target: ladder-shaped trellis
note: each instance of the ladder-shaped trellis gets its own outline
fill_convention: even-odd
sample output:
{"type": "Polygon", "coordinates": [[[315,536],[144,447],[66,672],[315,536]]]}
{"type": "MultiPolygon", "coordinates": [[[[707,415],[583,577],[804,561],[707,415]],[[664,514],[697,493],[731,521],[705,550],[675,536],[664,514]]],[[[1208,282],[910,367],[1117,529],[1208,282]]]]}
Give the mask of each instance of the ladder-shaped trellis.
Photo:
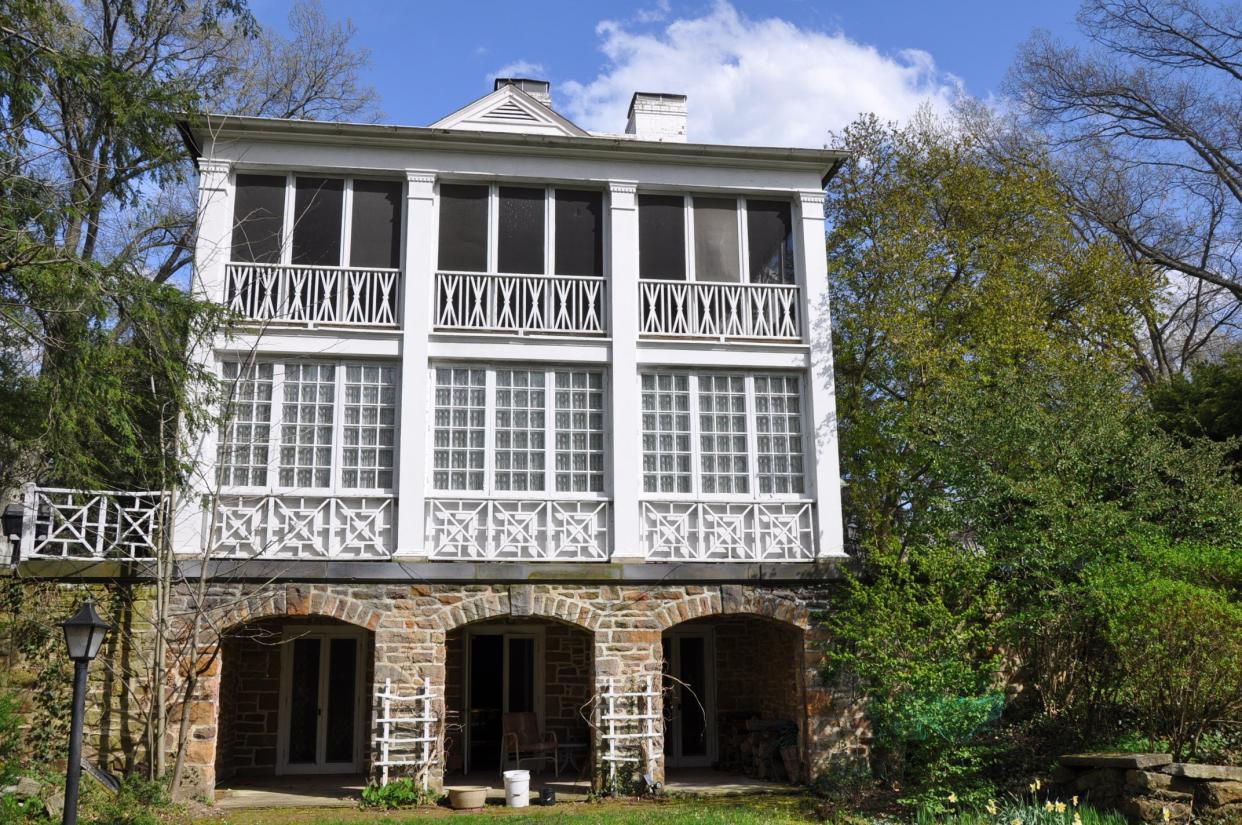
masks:
{"type": "Polygon", "coordinates": [[[435,746],[438,739],[437,721],[434,702],[436,698],[429,683],[424,683],[414,695],[402,695],[393,691],[391,679],[387,679],[376,695],[379,704],[378,731],[379,758],[376,764],[381,770],[381,785],[388,785],[391,767],[415,767],[421,776],[424,789],[429,788],[429,775],[433,759],[439,758],[435,746]]]}
{"type": "Polygon", "coordinates": [[[608,788],[616,789],[618,769],[625,764],[633,764],[641,775],[652,775],[655,767],[656,747],[659,734],[656,724],[658,717],[657,693],[652,675],[648,674],[635,684],[616,679],[609,679],[602,697],[600,727],[605,752],[600,759],[608,766],[608,788]]]}

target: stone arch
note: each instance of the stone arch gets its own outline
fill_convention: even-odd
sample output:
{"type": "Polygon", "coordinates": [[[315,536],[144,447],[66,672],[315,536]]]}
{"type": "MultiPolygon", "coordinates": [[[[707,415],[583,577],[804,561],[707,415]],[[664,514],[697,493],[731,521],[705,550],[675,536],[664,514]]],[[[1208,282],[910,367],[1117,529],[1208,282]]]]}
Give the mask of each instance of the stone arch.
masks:
{"type": "Polygon", "coordinates": [[[716,616],[747,615],[771,620],[790,625],[804,632],[811,630],[810,612],[795,599],[740,586],[726,585],[717,591],[691,595],[663,607],[654,613],[655,620],[661,632],[684,622],[716,616]]]}
{"type": "Polygon", "coordinates": [[[380,611],[357,599],[331,592],[328,588],[311,585],[288,585],[288,586],[240,600],[228,614],[219,631],[221,637],[257,621],[282,618],[317,618],[332,619],[373,632],[378,628],[382,615],[380,611]]]}
{"type": "Polygon", "coordinates": [[[437,614],[441,629],[448,632],[469,624],[498,618],[527,619],[540,619],[556,621],[593,633],[599,628],[604,614],[585,601],[557,595],[542,588],[533,587],[528,591],[514,594],[515,587],[504,591],[488,590],[444,606],[437,614]]]}

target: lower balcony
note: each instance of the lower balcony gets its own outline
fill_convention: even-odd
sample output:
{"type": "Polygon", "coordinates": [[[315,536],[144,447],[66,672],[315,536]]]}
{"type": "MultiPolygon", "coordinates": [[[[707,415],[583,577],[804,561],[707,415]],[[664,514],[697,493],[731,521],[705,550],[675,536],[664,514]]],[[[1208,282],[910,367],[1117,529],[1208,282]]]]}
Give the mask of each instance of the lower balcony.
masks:
{"type": "Polygon", "coordinates": [[[426,545],[431,559],[462,561],[572,561],[587,562],[608,561],[611,550],[611,503],[605,500],[483,499],[459,499],[440,498],[428,500],[426,507],[426,545]]]}
{"type": "Polygon", "coordinates": [[[224,558],[310,559],[387,559],[393,554],[395,544],[396,501],[393,497],[280,495],[220,496],[213,510],[209,509],[205,515],[214,556],[224,558]]]}
{"type": "Polygon", "coordinates": [[[157,553],[159,537],[170,521],[170,495],[162,492],[125,492],[94,490],[84,491],[26,485],[22,503],[22,523],[16,557],[22,559],[104,560],[126,560],[151,558],[157,553]]]}
{"type": "Polygon", "coordinates": [[[644,554],[649,561],[720,562],[788,562],[813,560],[815,556],[814,504],[808,500],[749,502],[658,500],[646,500],[641,503],[641,529],[644,554]]]}

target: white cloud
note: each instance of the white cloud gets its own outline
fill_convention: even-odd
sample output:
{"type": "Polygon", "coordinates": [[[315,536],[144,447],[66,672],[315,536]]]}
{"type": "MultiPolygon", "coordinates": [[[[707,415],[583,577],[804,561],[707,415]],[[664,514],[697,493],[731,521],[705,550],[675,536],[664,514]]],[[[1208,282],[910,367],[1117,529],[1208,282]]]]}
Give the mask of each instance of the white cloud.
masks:
{"type": "Polygon", "coordinates": [[[486,79],[490,82],[497,78],[504,78],[521,77],[533,79],[541,79],[545,77],[546,71],[544,65],[524,60],[516,60],[505,65],[488,74],[486,79]]]}
{"type": "Polygon", "coordinates": [[[671,7],[670,0],[658,0],[652,8],[640,8],[635,14],[635,20],[640,23],[650,23],[663,21],[667,18],[671,11],[671,7]]]}
{"type": "Polygon", "coordinates": [[[641,32],[614,21],[601,22],[596,29],[609,64],[593,81],[562,83],[560,90],[566,115],[591,131],[620,132],[624,127],[628,104],[634,91],[687,93],[689,110],[688,133],[691,141],[765,145],[819,147],[827,143],[829,131],[840,130],[862,113],[873,112],[885,120],[905,121],[923,104],[946,111],[963,86],[957,78],[938,69],[931,54],[911,48],[889,56],[838,33],[804,29],[780,18],[750,19],[724,0],[720,0],[702,17],[674,19],[657,32],[641,32]]]}

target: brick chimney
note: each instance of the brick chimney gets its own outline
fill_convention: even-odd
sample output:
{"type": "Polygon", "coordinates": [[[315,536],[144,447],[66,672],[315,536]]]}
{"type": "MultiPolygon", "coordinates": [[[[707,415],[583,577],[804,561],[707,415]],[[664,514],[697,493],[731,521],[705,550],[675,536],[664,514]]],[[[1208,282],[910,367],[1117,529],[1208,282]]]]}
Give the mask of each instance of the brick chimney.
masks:
{"type": "Polygon", "coordinates": [[[635,92],[629,107],[626,134],[631,134],[642,140],[673,142],[685,142],[687,123],[687,99],[685,95],[665,93],[635,92]]]}
{"type": "Polygon", "coordinates": [[[513,86],[523,91],[542,104],[551,109],[550,82],[542,80],[523,78],[499,78],[495,78],[494,90],[498,90],[504,86],[513,86]]]}

